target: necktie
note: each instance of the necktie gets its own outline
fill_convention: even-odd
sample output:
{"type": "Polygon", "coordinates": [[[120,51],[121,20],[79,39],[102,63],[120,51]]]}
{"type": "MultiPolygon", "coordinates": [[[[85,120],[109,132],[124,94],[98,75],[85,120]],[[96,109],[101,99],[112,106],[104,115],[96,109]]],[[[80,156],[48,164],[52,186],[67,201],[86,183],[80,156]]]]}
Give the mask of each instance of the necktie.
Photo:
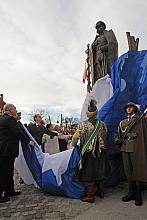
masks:
{"type": "Polygon", "coordinates": [[[130,123],[131,118],[129,115],[128,120],[130,123]]]}

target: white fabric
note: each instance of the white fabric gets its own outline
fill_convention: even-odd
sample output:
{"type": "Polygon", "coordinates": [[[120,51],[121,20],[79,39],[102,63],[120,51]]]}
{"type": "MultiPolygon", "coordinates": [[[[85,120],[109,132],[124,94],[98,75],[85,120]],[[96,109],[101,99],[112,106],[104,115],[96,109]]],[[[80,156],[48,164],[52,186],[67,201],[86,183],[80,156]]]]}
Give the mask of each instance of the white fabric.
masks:
{"type": "Polygon", "coordinates": [[[50,140],[50,136],[46,134],[44,134],[42,138],[42,143],[44,143],[45,153],[49,153],[50,155],[53,154],[60,152],[59,149],[58,137],[56,136],[55,136],[51,139],[50,140]]]}
{"type": "Polygon", "coordinates": [[[91,95],[89,92],[87,92],[86,97],[84,103],[82,107],[81,116],[81,121],[86,121],[87,119],[86,111],[87,111],[88,106],[91,95]]]}
{"type": "Polygon", "coordinates": [[[50,155],[46,153],[44,155],[44,163],[42,169],[42,173],[48,170],[52,169],[53,172],[56,177],[57,184],[59,185],[63,184],[62,183],[61,175],[67,170],[69,161],[72,153],[73,152],[73,148],[56,154],[50,155]]]}
{"type": "Polygon", "coordinates": [[[21,141],[19,144],[19,154],[18,158],[15,159],[15,161],[14,165],[18,172],[21,177],[26,184],[29,185],[33,184],[33,186],[34,184],[37,188],[38,186],[33,177],[28,167],[24,157],[21,145],[21,141]]]}
{"type": "Polygon", "coordinates": [[[87,116],[86,113],[89,102],[91,97],[95,97],[94,98],[97,102],[97,109],[100,110],[105,103],[112,97],[113,93],[113,88],[111,82],[111,78],[110,80],[109,75],[107,75],[97,80],[92,89],[91,93],[87,93],[86,96],[82,109],[81,114],[81,120],[83,121],[87,120],[87,116]]]}
{"type": "Polygon", "coordinates": [[[109,75],[107,75],[102,78],[98,80],[97,81],[94,85],[92,91],[92,96],[94,97],[97,102],[97,107],[99,111],[105,103],[112,97],[113,93],[113,88],[111,82],[111,78],[110,80],[109,75]]]}
{"type": "MultiPolygon", "coordinates": [[[[53,172],[56,178],[58,186],[59,185],[63,184],[62,183],[61,175],[67,170],[69,161],[72,153],[73,151],[73,149],[65,150],[67,151],[60,152],[56,154],[50,155],[47,153],[43,153],[40,146],[36,145],[34,149],[38,160],[42,168],[42,173],[48,170],[52,169],[53,172]]],[[[20,176],[24,181],[27,185],[34,184],[37,188],[38,186],[33,177],[28,167],[24,157],[21,145],[21,143],[20,142],[19,151],[19,155],[17,159],[15,161],[15,167],[18,172],[20,176]]]]}

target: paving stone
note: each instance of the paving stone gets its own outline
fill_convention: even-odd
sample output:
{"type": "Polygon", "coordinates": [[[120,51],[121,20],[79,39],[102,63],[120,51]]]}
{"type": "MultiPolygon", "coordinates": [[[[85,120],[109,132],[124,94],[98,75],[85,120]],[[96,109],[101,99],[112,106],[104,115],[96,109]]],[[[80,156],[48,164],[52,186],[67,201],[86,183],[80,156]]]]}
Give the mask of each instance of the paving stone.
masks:
{"type": "MultiPolygon", "coordinates": [[[[91,220],[91,218],[88,218],[88,214],[91,213],[91,210],[97,210],[94,220],[100,219],[101,220],[109,219],[114,220],[118,219],[122,220],[121,215],[121,206],[124,206],[124,211],[125,209],[127,213],[127,207],[130,206],[131,208],[131,203],[127,204],[120,202],[122,194],[123,196],[125,192],[126,194],[127,186],[125,190],[124,184],[120,185],[119,187],[107,189],[105,198],[101,200],[97,196],[95,204],[84,203],[77,199],[66,198],[58,196],[54,196],[47,193],[42,192],[40,189],[36,189],[33,185],[29,186],[24,184],[19,184],[19,176],[15,171],[15,186],[16,190],[22,191],[21,195],[11,198],[11,201],[0,205],[0,220],[33,220],[37,219],[46,220],[50,220],[54,219],[59,220],[65,220],[78,219],[87,220],[91,220]],[[114,202],[120,204],[119,208],[115,210],[111,211],[110,207],[114,202]],[[97,218],[98,213],[102,213],[102,218],[97,218]],[[108,213],[107,218],[105,218],[105,212],[108,213]],[[114,214],[116,210],[117,214],[114,214]],[[118,214],[119,218],[116,218],[118,214]],[[104,212],[101,211],[104,209],[104,212]],[[84,214],[84,218],[82,217],[84,214]]],[[[142,209],[143,212],[145,208],[144,205],[137,210],[142,209]]],[[[130,214],[128,212],[126,219],[130,220],[129,216],[130,214]]],[[[143,220],[140,217],[133,220],[143,220]]],[[[132,204],[132,210],[134,210],[134,204],[132,204]]],[[[146,202],[143,203],[147,204],[146,202]]]]}

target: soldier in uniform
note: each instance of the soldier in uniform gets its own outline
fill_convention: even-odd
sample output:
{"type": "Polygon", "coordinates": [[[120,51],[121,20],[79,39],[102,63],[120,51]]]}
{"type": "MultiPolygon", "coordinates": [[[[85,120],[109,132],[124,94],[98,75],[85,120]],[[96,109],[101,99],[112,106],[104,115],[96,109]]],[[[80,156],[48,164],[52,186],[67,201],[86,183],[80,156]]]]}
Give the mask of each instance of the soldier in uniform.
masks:
{"type": "Polygon", "coordinates": [[[106,141],[107,129],[104,123],[103,122],[96,119],[97,112],[97,108],[95,104],[95,100],[91,100],[89,105],[88,107],[87,114],[88,120],[83,122],[80,128],[80,130],[77,130],[73,137],[72,141],[72,145],[76,146],[78,139],[80,139],[80,146],[81,160],[80,160],[77,174],[80,181],[81,181],[85,184],[86,188],[85,194],[81,199],[82,201],[87,202],[93,203],[95,198],[94,186],[97,186],[97,189],[96,194],[101,198],[105,197],[104,196],[104,190],[103,192],[101,181],[102,181],[106,178],[108,174],[107,169],[108,166],[106,156],[106,141]]]}
{"type": "Polygon", "coordinates": [[[140,206],[142,205],[141,184],[143,182],[147,182],[147,123],[145,117],[138,117],[134,114],[138,111],[138,108],[136,104],[132,102],[131,102],[124,106],[124,110],[127,114],[128,117],[120,122],[118,129],[118,140],[126,133],[125,137],[120,145],[120,151],[122,152],[122,156],[125,174],[129,185],[129,193],[125,196],[122,197],[122,201],[127,202],[131,200],[135,200],[135,205],[140,206]]]}

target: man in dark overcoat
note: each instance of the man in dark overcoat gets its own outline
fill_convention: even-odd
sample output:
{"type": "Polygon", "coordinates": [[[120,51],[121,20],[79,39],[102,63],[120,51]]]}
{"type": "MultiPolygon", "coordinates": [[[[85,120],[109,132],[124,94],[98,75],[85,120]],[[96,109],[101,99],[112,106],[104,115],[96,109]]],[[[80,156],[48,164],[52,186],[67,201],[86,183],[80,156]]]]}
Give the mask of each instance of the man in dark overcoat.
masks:
{"type": "Polygon", "coordinates": [[[142,205],[141,184],[143,182],[147,182],[147,122],[145,118],[145,117],[136,116],[135,113],[138,112],[138,108],[136,104],[132,102],[130,102],[124,106],[124,110],[127,114],[127,118],[121,121],[118,128],[118,137],[121,138],[124,133],[128,130],[127,135],[123,135],[125,137],[120,146],[120,149],[122,153],[123,164],[126,177],[129,184],[129,192],[126,196],[122,197],[122,201],[127,202],[131,200],[135,200],[135,205],[139,206],[142,205]]]}
{"type": "Polygon", "coordinates": [[[34,142],[30,140],[30,138],[26,136],[18,125],[18,123],[15,117],[16,117],[16,107],[12,104],[6,104],[4,107],[4,113],[0,118],[0,203],[6,202],[10,200],[9,197],[18,195],[21,193],[15,191],[14,186],[13,176],[14,172],[14,162],[19,153],[19,140],[20,140],[24,141],[27,145],[29,144],[34,145],[34,142]]]}
{"type": "Polygon", "coordinates": [[[38,144],[39,145],[41,146],[42,144],[42,138],[44,133],[46,133],[46,129],[42,122],[42,118],[40,114],[35,114],[34,117],[34,123],[30,123],[27,128],[28,128],[28,129],[30,133],[36,141],[38,144]]]}

